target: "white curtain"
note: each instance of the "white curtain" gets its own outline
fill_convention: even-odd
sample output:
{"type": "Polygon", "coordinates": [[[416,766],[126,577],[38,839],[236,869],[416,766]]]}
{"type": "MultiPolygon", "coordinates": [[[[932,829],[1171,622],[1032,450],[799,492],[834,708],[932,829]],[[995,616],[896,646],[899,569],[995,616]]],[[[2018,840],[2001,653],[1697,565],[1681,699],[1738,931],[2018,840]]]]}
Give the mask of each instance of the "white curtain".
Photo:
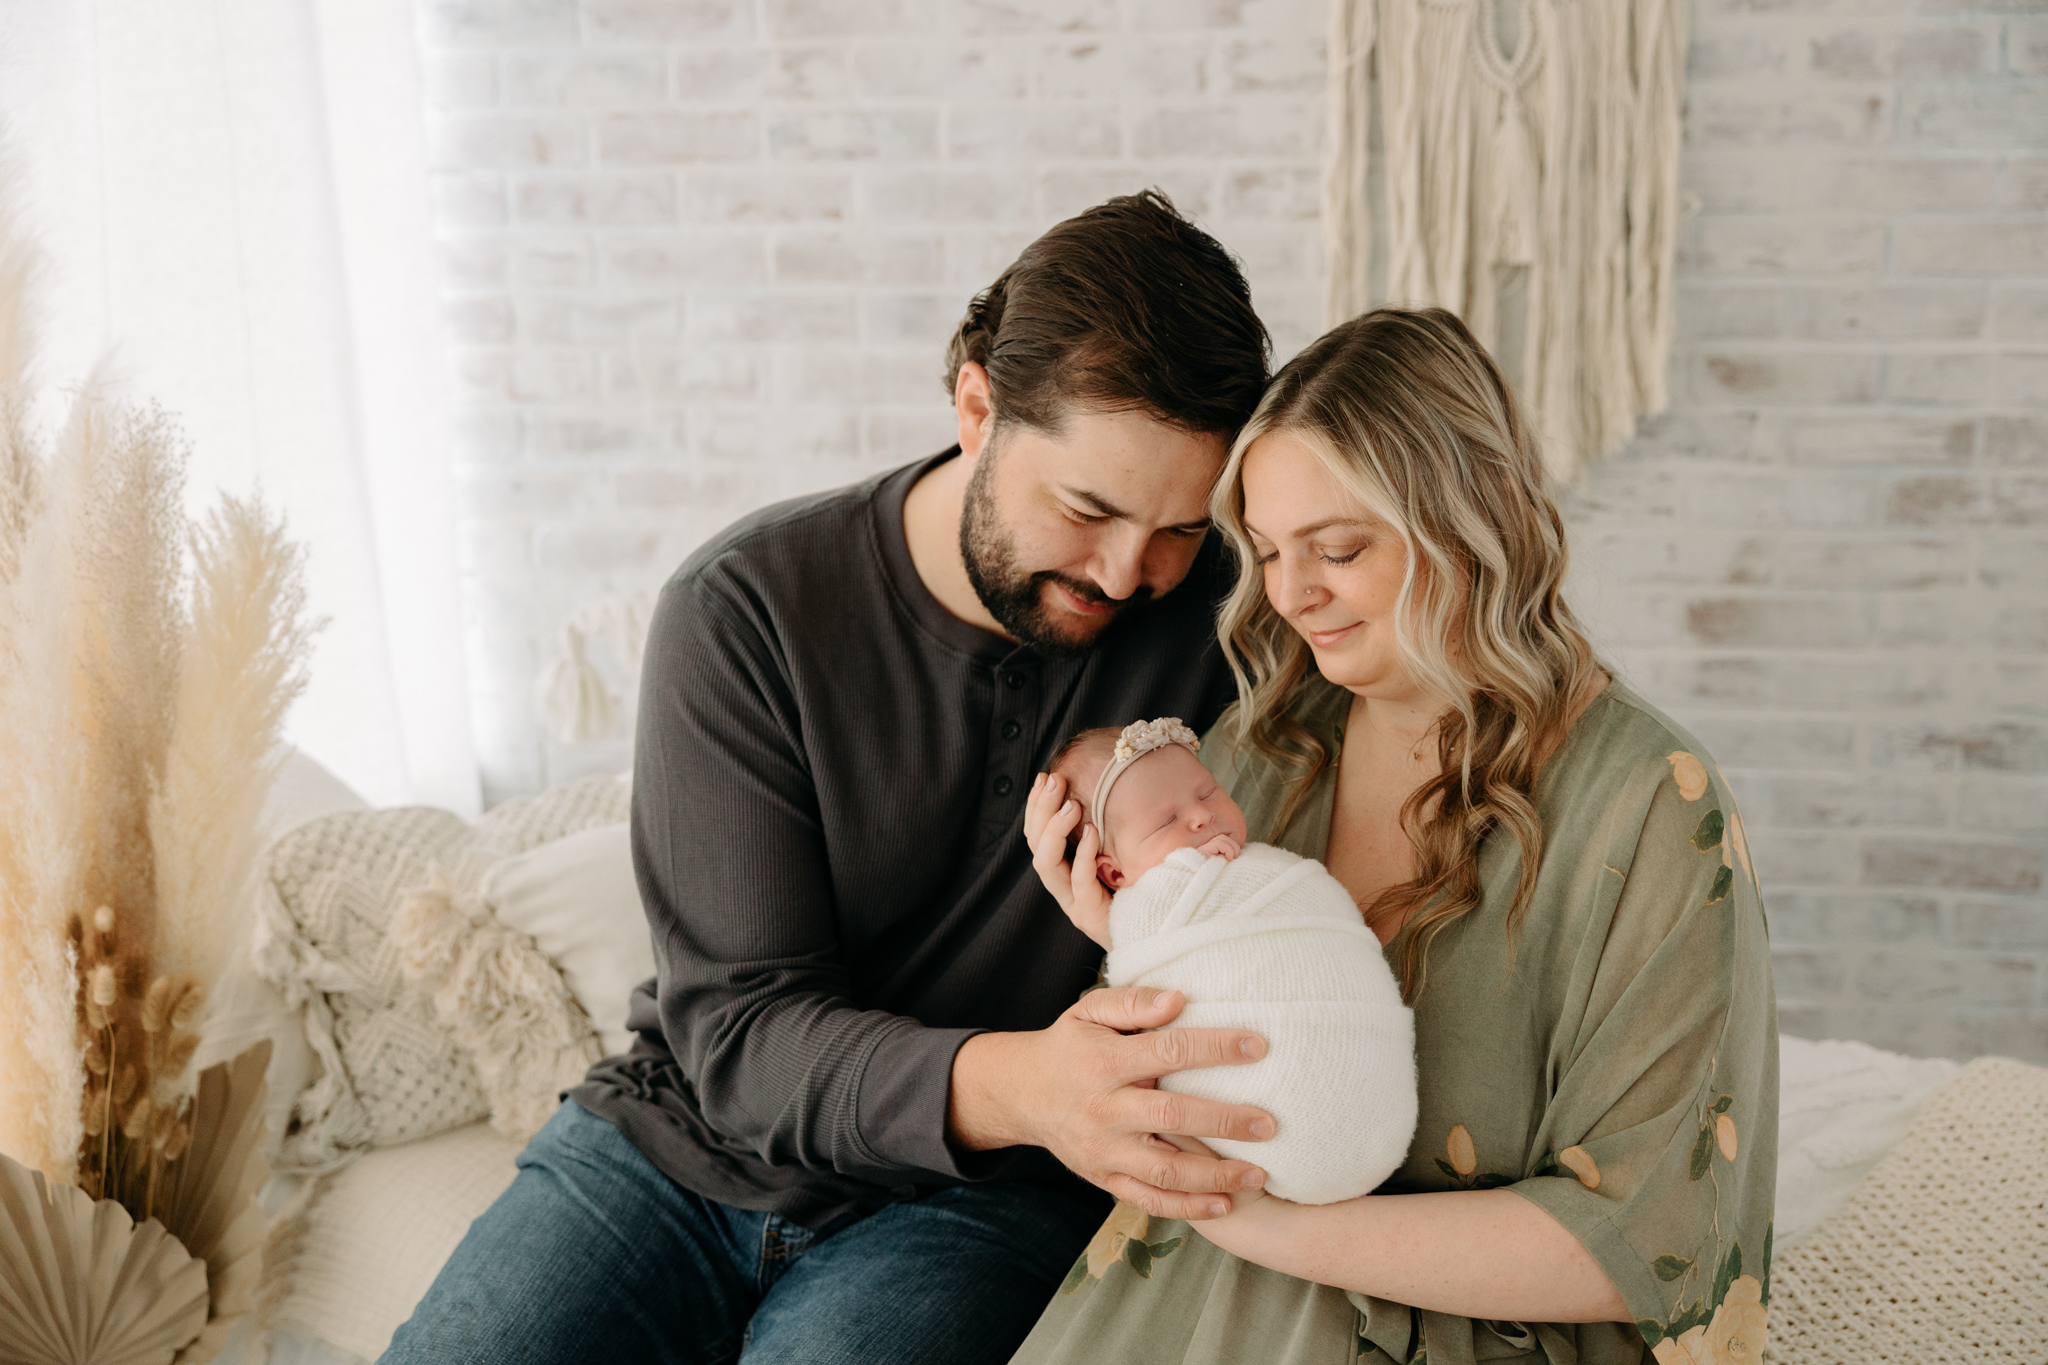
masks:
{"type": "Polygon", "coordinates": [[[130,397],[155,399],[180,417],[193,445],[188,500],[196,511],[222,489],[261,487],[307,549],[311,609],[331,620],[318,642],[311,687],[291,717],[290,738],[377,804],[417,801],[474,813],[479,799],[463,661],[449,432],[428,207],[420,76],[410,0],[0,0],[0,114],[23,170],[29,219],[39,226],[53,267],[45,287],[44,380],[75,383],[108,351],[130,397]]]}

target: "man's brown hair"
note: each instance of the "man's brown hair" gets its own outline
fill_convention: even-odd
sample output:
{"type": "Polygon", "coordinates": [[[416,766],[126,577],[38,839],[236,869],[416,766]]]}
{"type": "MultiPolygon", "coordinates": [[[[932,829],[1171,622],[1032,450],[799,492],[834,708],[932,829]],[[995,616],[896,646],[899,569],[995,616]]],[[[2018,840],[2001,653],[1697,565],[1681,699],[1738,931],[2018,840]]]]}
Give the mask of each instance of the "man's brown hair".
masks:
{"type": "Polygon", "coordinates": [[[947,350],[947,393],[951,395],[963,362],[979,362],[989,373],[997,425],[1017,423],[1056,433],[1071,410],[1142,411],[1186,431],[1232,435],[1249,419],[1267,382],[1269,340],[1238,264],[1216,240],[1183,217],[1163,193],[1150,189],[1109,200],[1050,228],[971,303],[947,350]]]}

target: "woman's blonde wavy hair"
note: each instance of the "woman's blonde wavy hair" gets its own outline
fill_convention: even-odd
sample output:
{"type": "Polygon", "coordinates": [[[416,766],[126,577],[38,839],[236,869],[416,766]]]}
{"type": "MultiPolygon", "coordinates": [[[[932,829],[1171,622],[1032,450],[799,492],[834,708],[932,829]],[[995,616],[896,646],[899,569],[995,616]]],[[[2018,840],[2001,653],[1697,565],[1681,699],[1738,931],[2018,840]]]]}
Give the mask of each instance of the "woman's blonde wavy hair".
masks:
{"type": "Polygon", "coordinates": [[[1238,681],[1238,734],[1290,774],[1272,838],[1279,838],[1335,755],[1289,713],[1290,701],[1314,668],[1310,647],[1269,603],[1244,520],[1242,468],[1247,449],[1264,434],[1285,430],[1316,452],[1338,482],[1402,538],[1410,554],[1394,617],[1395,637],[1413,681],[1445,705],[1435,730],[1443,771],[1407,800],[1401,817],[1417,851],[1417,877],[1380,894],[1363,911],[1369,925],[1407,914],[1411,943],[1403,964],[1403,992],[1412,1001],[1422,989],[1429,943],[1479,902],[1478,846],[1499,825],[1512,831],[1521,850],[1520,879],[1507,921],[1510,935],[1535,891],[1543,831],[1530,795],[1542,765],[1563,741],[1575,703],[1603,668],[1561,593],[1568,560],[1562,520],[1549,493],[1535,441],[1498,369],[1466,327],[1447,310],[1379,309],[1334,328],[1283,367],[1235,442],[1211,501],[1211,514],[1237,550],[1240,575],[1219,616],[1218,631],[1238,681]]]}

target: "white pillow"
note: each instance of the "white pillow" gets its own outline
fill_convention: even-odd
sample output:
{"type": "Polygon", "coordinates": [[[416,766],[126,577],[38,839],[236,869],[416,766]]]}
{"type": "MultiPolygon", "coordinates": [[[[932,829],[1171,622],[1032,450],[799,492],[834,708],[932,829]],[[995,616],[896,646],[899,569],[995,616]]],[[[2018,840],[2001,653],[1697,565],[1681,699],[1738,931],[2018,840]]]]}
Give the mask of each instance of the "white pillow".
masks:
{"type": "Polygon", "coordinates": [[[569,989],[597,1027],[607,1056],[628,1051],[634,1039],[625,1026],[631,989],[655,974],[651,937],[632,868],[627,822],[597,827],[556,839],[494,865],[484,876],[479,894],[502,924],[530,935],[557,967],[569,989]]]}

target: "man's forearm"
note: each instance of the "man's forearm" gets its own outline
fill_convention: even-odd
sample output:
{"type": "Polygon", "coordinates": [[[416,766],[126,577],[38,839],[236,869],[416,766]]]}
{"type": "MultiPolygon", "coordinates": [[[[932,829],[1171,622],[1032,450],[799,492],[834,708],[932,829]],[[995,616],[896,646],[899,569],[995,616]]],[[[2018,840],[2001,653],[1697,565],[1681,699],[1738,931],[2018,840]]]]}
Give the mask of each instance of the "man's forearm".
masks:
{"type": "Polygon", "coordinates": [[[1020,1073],[1017,1054],[1023,1035],[991,1032],[971,1036],[956,1052],[952,1069],[947,1118],[947,1138],[962,1150],[983,1151],[1033,1142],[1015,1106],[1017,1079],[1020,1073]]]}
{"type": "Polygon", "coordinates": [[[1582,1243],[1542,1208],[1506,1190],[1371,1196],[1329,1205],[1305,1206],[1269,1198],[1254,1200],[1229,1217],[1193,1225],[1208,1239],[1240,1258],[1288,1275],[1433,1311],[1483,1319],[1554,1322],[1631,1321],[1617,1288],[1582,1243]]]}

